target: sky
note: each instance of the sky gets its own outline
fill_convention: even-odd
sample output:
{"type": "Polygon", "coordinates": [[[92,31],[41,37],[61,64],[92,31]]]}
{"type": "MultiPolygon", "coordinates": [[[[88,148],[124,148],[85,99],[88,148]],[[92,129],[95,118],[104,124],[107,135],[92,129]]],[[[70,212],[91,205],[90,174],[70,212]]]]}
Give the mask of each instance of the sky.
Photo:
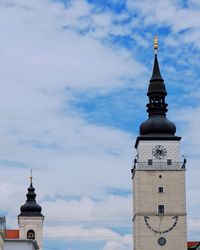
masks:
{"type": "Polygon", "coordinates": [[[161,72],[168,92],[167,101],[169,105],[168,118],[176,124],[178,136],[182,136],[181,145],[181,154],[187,157],[186,179],[188,224],[188,240],[200,240],[199,190],[200,142],[199,126],[200,122],[200,56],[200,2],[196,0],[76,0],[0,0],[0,127],[0,190],[1,196],[0,209],[1,215],[6,215],[7,227],[17,228],[17,217],[21,205],[25,202],[31,168],[33,172],[33,182],[36,189],[38,203],[42,206],[42,211],[45,216],[43,249],[68,250],[132,250],[132,188],[131,173],[132,163],[136,153],[134,147],[140,124],[147,118],[146,107],[147,99],[146,92],[151,75],[154,54],[153,49],[153,38],[156,33],[159,38],[159,48],[158,55],[161,72]]]}

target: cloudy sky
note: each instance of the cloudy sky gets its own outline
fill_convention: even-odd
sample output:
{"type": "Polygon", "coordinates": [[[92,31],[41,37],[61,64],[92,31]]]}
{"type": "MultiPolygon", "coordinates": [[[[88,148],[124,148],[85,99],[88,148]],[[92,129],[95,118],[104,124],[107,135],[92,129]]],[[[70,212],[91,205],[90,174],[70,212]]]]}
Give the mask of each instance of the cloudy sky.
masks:
{"type": "Polygon", "coordinates": [[[188,240],[199,240],[200,224],[199,208],[200,204],[199,194],[200,138],[199,128],[200,122],[200,56],[200,0],[36,0],[0,0],[0,166],[1,170],[0,181],[1,200],[0,205],[1,214],[7,216],[7,226],[13,228],[17,227],[17,217],[20,207],[25,201],[25,196],[29,182],[30,169],[32,168],[34,177],[33,181],[38,195],[37,200],[42,207],[45,216],[44,241],[44,249],[67,250],[132,250],[132,196],[130,171],[135,154],[134,145],[140,123],[147,118],[145,105],[147,101],[146,93],[149,79],[152,71],[153,55],[152,43],[154,34],[159,35],[159,59],[161,71],[167,87],[169,108],[168,117],[177,124],[177,135],[182,136],[182,144],[181,153],[187,156],[187,192],[188,240]]]}

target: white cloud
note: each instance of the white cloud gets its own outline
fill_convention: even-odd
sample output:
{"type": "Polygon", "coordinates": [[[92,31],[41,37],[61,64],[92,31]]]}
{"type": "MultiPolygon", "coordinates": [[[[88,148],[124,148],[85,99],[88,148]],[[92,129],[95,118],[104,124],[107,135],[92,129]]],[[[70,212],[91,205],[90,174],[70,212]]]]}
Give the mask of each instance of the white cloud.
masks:
{"type": "MultiPolygon", "coordinates": [[[[123,188],[128,188],[129,184],[125,178],[130,178],[131,158],[131,137],[127,134],[113,129],[100,127],[88,124],[80,119],[67,117],[56,121],[52,118],[41,120],[25,121],[15,121],[15,127],[9,126],[8,134],[2,135],[1,139],[4,143],[0,145],[1,151],[1,157],[4,161],[8,160],[16,162],[22,162],[26,166],[33,169],[35,178],[34,182],[36,186],[40,191],[40,196],[48,195],[53,196],[61,192],[64,195],[99,195],[105,192],[104,188],[117,186],[123,188]],[[38,178],[40,179],[40,185],[37,184],[38,178]],[[50,182],[42,181],[47,179],[50,182]],[[56,183],[50,186],[49,183],[56,183]],[[12,130],[16,129],[13,134],[12,130]],[[75,185],[78,181],[79,185],[75,185]],[[9,148],[9,151],[4,149],[9,148]]],[[[8,181],[15,166],[9,167],[2,163],[2,174],[8,181]]],[[[27,174],[24,168],[19,169],[17,165],[19,175],[19,182],[26,178],[27,174]]],[[[24,191],[27,185],[23,180],[24,191]]]]}
{"type": "MultiPolygon", "coordinates": [[[[25,197],[28,181],[29,169],[33,167],[34,183],[37,195],[37,200],[42,206],[47,223],[55,222],[50,230],[57,230],[58,221],[77,218],[97,221],[98,216],[104,221],[112,218],[110,224],[120,226],[125,223],[120,221],[114,222],[117,216],[127,219],[131,203],[127,198],[107,197],[107,189],[117,188],[129,190],[131,184],[130,173],[132,155],[131,154],[131,143],[132,138],[129,134],[117,129],[89,124],[77,113],[71,110],[69,103],[72,98],[70,88],[77,89],[108,89],[124,84],[123,79],[137,78],[145,69],[124,50],[107,47],[91,35],[85,36],[77,33],[77,25],[83,29],[88,27],[88,21],[86,17],[90,11],[90,6],[82,1],[77,1],[71,6],[64,7],[60,4],[54,4],[47,1],[21,1],[16,3],[27,7],[30,10],[15,6],[1,6],[0,24],[7,23],[1,29],[4,34],[1,47],[0,70],[2,86],[0,94],[1,140],[0,146],[1,154],[1,175],[5,182],[0,182],[0,188],[3,192],[2,198],[4,202],[0,204],[0,209],[8,213],[7,222],[9,226],[17,227],[16,217],[19,213],[19,208],[25,201],[25,197]],[[82,195],[94,197],[102,201],[96,202],[89,198],[83,198],[79,201],[75,200],[64,201],[61,197],[82,196],[82,195]],[[116,205],[111,208],[111,203],[116,205]],[[65,212],[61,213],[64,206],[65,212]],[[59,215],[54,213],[60,211],[59,215]]],[[[59,237],[73,231],[76,235],[90,234],[108,240],[108,234],[118,241],[117,245],[123,245],[121,235],[103,226],[103,222],[99,222],[99,228],[95,228],[95,222],[91,229],[83,229],[82,224],[56,231],[59,237]]],[[[109,15],[94,17],[96,23],[104,29],[110,19],[109,15]]]]}
{"type": "MultiPolygon", "coordinates": [[[[70,91],[62,92],[66,88],[90,88],[105,89],[122,84],[122,77],[134,77],[139,75],[141,69],[140,64],[134,61],[126,51],[120,50],[116,51],[107,47],[89,36],[83,36],[70,29],[63,30],[62,26],[69,20],[77,20],[81,24],[80,18],[89,14],[92,7],[84,1],[75,1],[65,8],[62,4],[45,1],[22,1],[13,1],[14,5],[2,4],[0,19],[7,26],[0,26],[4,35],[2,40],[0,64],[2,88],[0,94],[1,138],[1,158],[5,161],[9,159],[14,162],[20,162],[28,168],[34,168],[34,176],[41,176],[42,189],[41,196],[59,193],[63,185],[66,187],[66,194],[70,189],[70,195],[85,194],[93,194],[97,191],[103,193],[102,189],[107,185],[113,187],[120,179],[119,174],[123,173],[124,159],[129,164],[130,154],[125,151],[129,146],[131,137],[127,134],[117,130],[106,127],[91,125],[77,114],[72,112],[68,104],[70,100],[70,91]],[[48,183],[42,181],[47,178],[52,182],[55,177],[61,181],[55,186],[48,187],[48,183]],[[116,169],[119,171],[115,178],[110,179],[116,169]],[[78,178],[80,185],[74,185],[78,178]],[[88,176],[91,180],[86,180],[83,176],[88,176]],[[55,173],[55,169],[60,170],[55,173]]],[[[6,173],[12,173],[13,169],[2,164],[2,173],[8,181],[10,177],[6,173]]],[[[25,176],[24,169],[19,169],[19,183],[25,176]]],[[[128,186],[124,179],[121,187],[128,186]]],[[[100,22],[105,25],[105,21],[100,22]]]]}
{"type": "Polygon", "coordinates": [[[103,249],[104,250],[128,250],[133,249],[132,242],[132,235],[128,235],[128,236],[123,237],[121,241],[115,241],[111,240],[106,243],[103,249]]]}
{"type": "Polygon", "coordinates": [[[89,228],[84,228],[81,226],[73,226],[69,227],[65,226],[67,227],[46,227],[44,233],[46,238],[64,238],[70,241],[71,240],[72,241],[76,240],[91,241],[107,240],[110,238],[120,238],[120,235],[116,233],[109,229],[101,227],[89,228]]]}
{"type": "MultiPolygon", "coordinates": [[[[3,35],[0,48],[0,68],[1,82],[0,101],[1,133],[0,150],[1,178],[0,189],[3,193],[0,210],[8,212],[7,219],[8,226],[16,227],[17,217],[20,207],[26,200],[25,194],[29,183],[28,177],[30,168],[33,168],[34,184],[37,195],[37,201],[42,204],[46,221],[53,219],[63,220],[62,216],[57,218],[50,207],[54,207],[56,211],[61,211],[62,205],[66,207],[65,217],[70,218],[75,214],[68,207],[77,211],[79,206],[85,204],[85,210],[81,210],[80,217],[84,215],[91,220],[100,215],[105,220],[109,216],[115,219],[117,215],[121,216],[125,213],[127,219],[127,211],[131,206],[126,198],[108,197],[108,190],[117,187],[124,190],[128,190],[131,184],[130,173],[132,154],[132,137],[127,133],[110,127],[93,125],[86,121],[81,115],[70,108],[70,103],[72,96],[71,90],[108,90],[127,84],[132,80],[138,88],[140,83],[137,79],[141,74],[146,72],[146,68],[132,57],[131,53],[118,47],[107,45],[101,41],[113,28],[113,16],[109,13],[98,15],[91,12],[92,6],[85,1],[72,1],[70,5],[65,6],[61,3],[44,0],[31,1],[19,0],[10,2],[1,0],[0,17],[0,28],[3,35]],[[95,203],[91,198],[83,198],[78,202],[72,199],[68,202],[61,200],[73,196],[92,196],[102,201],[95,203]],[[89,30],[94,25],[94,32],[83,33],[84,29],[89,30]],[[103,213],[103,205],[107,206],[107,213],[103,213]],[[97,37],[98,30],[103,32],[97,37]],[[111,209],[111,203],[116,204],[111,209]],[[125,204],[120,204],[121,200],[125,204]]],[[[95,235],[99,232],[103,239],[109,233],[118,239],[121,246],[121,235],[107,228],[97,228],[93,227],[86,233],[95,235]]],[[[78,233],[82,232],[82,225],[74,231],[78,233]]],[[[56,223],[51,227],[56,229],[56,223]]]]}
{"type": "Polygon", "coordinates": [[[179,39],[178,46],[183,42],[188,44],[192,43],[198,48],[200,48],[199,37],[200,36],[199,29],[200,25],[198,21],[200,13],[199,5],[195,4],[196,1],[189,1],[187,6],[184,6],[183,1],[178,1],[180,0],[175,1],[169,0],[161,1],[163,0],[155,1],[134,1],[128,0],[127,5],[130,11],[139,12],[139,16],[143,19],[145,26],[152,25],[156,25],[159,27],[167,27],[171,28],[172,32],[171,36],[176,35],[183,31],[184,32],[179,39]]]}
{"type": "Polygon", "coordinates": [[[132,197],[130,196],[127,197],[114,195],[110,195],[102,200],[96,200],[89,197],[82,197],[79,199],[75,199],[65,200],[61,198],[58,198],[51,201],[46,201],[41,203],[44,213],[46,217],[47,225],[51,225],[51,223],[56,223],[59,225],[67,224],[70,225],[76,225],[80,223],[87,225],[92,225],[107,226],[123,227],[130,227],[131,229],[132,224],[131,220],[132,214],[132,197]]]}
{"type": "MultiPolygon", "coordinates": [[[[47,1],[38,1],[39,3],[34,2],[34,7],[32,11],[33,2],[20,1],[31,10],[14,7],[1,7],[1,23],[6,23],[6,27],[1,27],[4,36],[1,47],[2,55],[1,59],[2,65],[2,77],[13,85],[14,83],[23,87],[33,85],[34,88],[60,90],[60,88],[68,87],[77,88],[108,88],[124,84],[123,79],[135,79],[145,71],[145,67],[131,57],[129,53],[120,49],[115,50],[107,47],[97,40],[88,35],[87,36],[77,33],[83,23],[91,21],[95,28],[94,32],[98,32],[98,26],[101,30],[110,27],[111,14],[92,14],[89,17],[91,7],[84,1],[74,1],[73,4],[65,8],[61,4],[51,3],[47,1]],[[69,21],[77,21],[76,25],[69,21]]],[[[90,28],[91,24],[87,24],[85,28],[90,28]]]]}
{"type": "Polygon", "coordinates": [[[188,224],[189,228],[194,229],[195,227],[195,230],[199,230],[200,228],[200,222],[199,218],[194,218],[196,219],[192,219],[188,220],[188,224]]]}
{"type": "Polygon", "coordinates": [[[127,235],[123,236],[109,229],[102,227],[85,228],[81,226],[69,226],[67,227],[47,227],[45,230],[44,235],[45,233],[45,238],[54,239],[63,239],[68,242],[73,241],[93,241],[91,242],[100,241],[106,241],[106,243],[102,250],[130,250],[134,247],[132,247],[132,242],[131,235],[127,235]]]}
{"type": "Polygon", "coordinates": [[[78,242],[82,241],[93,242],[106,241],[105,245],[102,250],[115,250],[119,249],[128,250],[132,249],[132,235],[121,235],[110,228],[117,227],[118,229],[132,227],[130,204],[132,201],[131,196],[127,197],[110,195],[109,197],[104,200],[94,200],[88,197],[83,197],[79,200],[73,200],[75,199],[68,200],[58,199],[54,201],[47,201],[42,203],[46,219],[46,224],[44,234],[45,239],[57,239],[64,240],[68,242],[73,241],[78,242]]]}

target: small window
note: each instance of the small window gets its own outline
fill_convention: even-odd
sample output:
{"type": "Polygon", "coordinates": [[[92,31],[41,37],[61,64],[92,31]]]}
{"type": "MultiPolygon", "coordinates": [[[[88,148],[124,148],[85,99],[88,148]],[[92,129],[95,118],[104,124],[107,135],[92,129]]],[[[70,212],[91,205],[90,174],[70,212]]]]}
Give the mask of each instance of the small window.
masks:
{"type": "Polygon", "coordinates": [[[164,214],[165,212],[165,206],[163,205],[158,205],[158,214],[164,214]]]}
{"type": "Polygon", "coordinates": [[[162,179],[162,175],[159,175],[159,178],[162,179]]]}
{"type": "Polygon", "coordinates": [[[152,165],[153,164],[153,160],[152,159],[148,159],[148,165],[152,165]]]}
{"type": "Polygon", "coordinates": [[[167,165],[172,165],[172,160],[171,159],[167,159],[167,165]]]}
{"type": "Polygon", "coordinates": [[[160,187],[162,186],[158,187],[158,191],[159,193],[163,193],[164,191],[164,187],[160,187]]]}
{"type": "Polygon", "coordinates": [[[29,230],[27,233],[27,239],[35,239],[35,234],[34,230],[29,230]]]}

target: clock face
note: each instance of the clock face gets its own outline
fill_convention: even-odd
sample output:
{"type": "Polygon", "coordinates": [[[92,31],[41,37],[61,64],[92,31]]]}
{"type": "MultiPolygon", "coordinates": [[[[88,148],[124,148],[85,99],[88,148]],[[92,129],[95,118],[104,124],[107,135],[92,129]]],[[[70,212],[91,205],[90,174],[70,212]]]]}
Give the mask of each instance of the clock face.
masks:
{"type": "Polygon", "coordinates": [[[163,228],[162,223],[165,225],[167,224],[164,217],[160,218],[162,217],[156,216],[157,217],[144,216],[144,221],[149,230],[150,230],[155,233],[160,234],[164,234],[168,233],[174,229],[178,222],[178,216],[174,216],[169,220],[172,220],[167,222],[170,223],[168,227],[164,226],[163,228]]]}
{"type": "Polygon", "coordinates": [[[160,237],[158,240],[158,244],[162,246],[164,246],[166,243],[166,239],[164,237],[160,237]]]}
{"type": "Polygon", "coordinates": [[[162,145],[157,145],[153,148],[152,152],[153,156],[157,159],[162,159],[166,157],[167,153],[167,152],[166,148],[162,145]]]}

